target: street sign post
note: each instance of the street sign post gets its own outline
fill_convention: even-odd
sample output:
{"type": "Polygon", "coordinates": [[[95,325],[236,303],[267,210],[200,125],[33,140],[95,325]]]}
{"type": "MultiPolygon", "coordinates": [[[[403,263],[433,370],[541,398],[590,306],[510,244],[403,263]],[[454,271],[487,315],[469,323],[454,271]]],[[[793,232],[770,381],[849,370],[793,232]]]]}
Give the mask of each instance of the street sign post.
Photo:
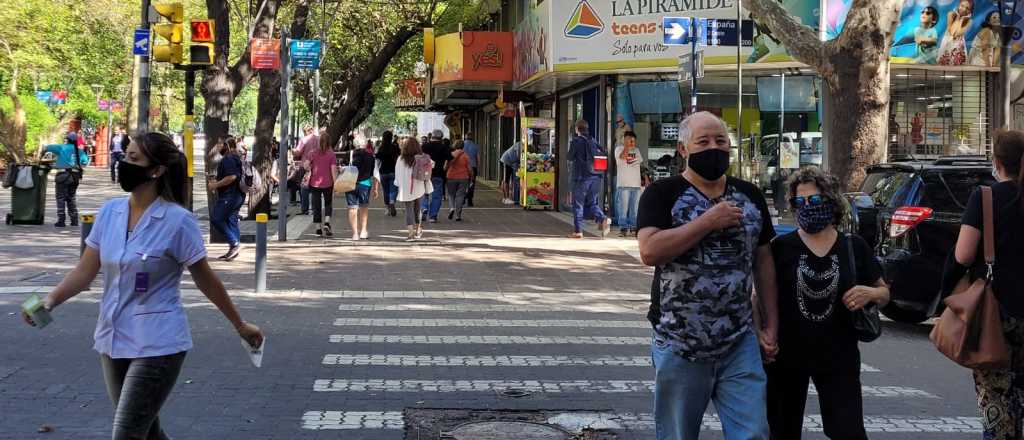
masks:
{"type": "Polygon", "coordinates": [[[320,64],[321,46],[320,40],[291,40],[290,45],[291,54],[290,55],[292,69],[301,70],[314,70],[318,69],[320,64]]]}
{"type": "Polygon", "coordinates": [[[697,64],[696,68],[692,65],[694,56],[690,53],[679,56],[679,82],[687,82],[692,80],[695,71],[697,80],[705,77],[704,51],[699,49],[696,53],[697,64]]]}
{"type": "Polygon", "coordinates": [[[280,40],[256,38],[252,40],[251,53],[251,61],[253,69],[260,70],[278,70],[281,66],[280,60],[281,46],[280,40]]]}
{"type": "Polygon", "coordinates": [[[133,41],[133,55],[135,56],[150,57],[150,30],[147,28],[139,28],[135,29],[133,41]]]}

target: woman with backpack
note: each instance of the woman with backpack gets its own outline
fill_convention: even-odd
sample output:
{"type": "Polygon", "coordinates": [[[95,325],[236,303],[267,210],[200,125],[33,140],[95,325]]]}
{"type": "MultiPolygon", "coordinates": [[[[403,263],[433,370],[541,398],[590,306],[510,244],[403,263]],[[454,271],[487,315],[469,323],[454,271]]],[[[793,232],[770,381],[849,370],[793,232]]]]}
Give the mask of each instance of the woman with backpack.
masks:
{"type": "Polygon", "coordinates": [[[328,136],[319,137],[319,147],[309,155],[309,163],[307,167],[309,171],[309,187],[311,196],[313,213],[313,220],[316,225],[316,235],[330,237],[334,236],[329,222],[333,211],[334,182],[338,173],[337,161],[328,136]]]}
{"type": "Polygon", "coordinates": [[[233,261],[239,254],[241,249],[240,238],[239,219],[238,214],[245,200],[245,194],[240,187],[240,181],[243,177],[243,163],[239,156],[238,147],[234,138],[228,137],[222,145],[220,153],[222,158],[217,167],[216,177],[212,177],[208,184],[208,189],[217,191],[217,200],[211,214],[211,225],[224,236],[230,246],[228,252],[217,258],[226,261],[233,261]]]}
{"type": "MultiPolygon", "coordinates": [[[[160,132],[135,136],[119,166],[120,187],[130,195],[107,201],[100,210],[79,262],[43,300],[43,307],[49,312],[87,289],[102,269],[104,276],[103,291],[93,347],[99,354],[107,391],[115,409],[112,439],[166,439],[159,416],[160,410],[175,385],[187,353],[193,346],[186,311],[182,304],[180,288],[183,271],[187,266],[197,287],[220,311],[243,340],[252,347],[260,347],[265,336],[258,327],[243,320],[223,285],[208,263],[204,239],[195,215],[183,206],[185,195],[181,183],[186,177],[186,160],[170,138],[160,132]]],[[[24,313],[23,318],[30,326],[38,325],[24,313]]]]}
{"type": "Polygon", "coordinates": [[[395,166],[395,185],[398,191],[397,200],[404,208],[408,233],[407,242],[422,237],[422,218],[420,214],[420,202],[423,197],[432,193],[434,189],[430,180],[433,163],[429,156],[423,153],[419,142],[414,137],[408,137],[401,144],[401,153],[395,166]]]}

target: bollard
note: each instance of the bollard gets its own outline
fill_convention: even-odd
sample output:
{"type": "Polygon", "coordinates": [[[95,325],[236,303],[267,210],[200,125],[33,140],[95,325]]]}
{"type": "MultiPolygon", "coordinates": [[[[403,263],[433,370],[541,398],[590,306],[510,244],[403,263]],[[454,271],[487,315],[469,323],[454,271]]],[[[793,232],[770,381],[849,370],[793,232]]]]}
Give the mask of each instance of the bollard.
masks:
{"type": "Polygon", "coordinates": [[[256,232],[256,258],[255,263],[256,285],[255,293],[265,293],[267,277],[266,270],[267,246],[267,230],[268,214],[261,213],[256,216],[257,227],[256,232]]]}
{"type": "Polygon", "coordinates": [[[95,215],[89,214],[81,215],[81,226],[80,249],[80,256],[84,254],[84,250],[86,246],[86,240],[90,233],[93,227],[95,219],[95,215]]]}

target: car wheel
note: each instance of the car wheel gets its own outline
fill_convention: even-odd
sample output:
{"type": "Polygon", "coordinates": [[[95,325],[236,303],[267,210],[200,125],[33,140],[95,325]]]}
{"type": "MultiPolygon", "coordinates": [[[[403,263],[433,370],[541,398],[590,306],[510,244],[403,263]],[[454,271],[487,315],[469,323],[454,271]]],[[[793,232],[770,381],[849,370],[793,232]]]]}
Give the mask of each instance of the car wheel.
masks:
{"type": "Polygon", "coordinates": [[[894,321],[902,323],[915,324],[921,323],[928,319],[927,313],[900,308],[894,304],[890,303],[881,309],[881,313],[894,321]]]}

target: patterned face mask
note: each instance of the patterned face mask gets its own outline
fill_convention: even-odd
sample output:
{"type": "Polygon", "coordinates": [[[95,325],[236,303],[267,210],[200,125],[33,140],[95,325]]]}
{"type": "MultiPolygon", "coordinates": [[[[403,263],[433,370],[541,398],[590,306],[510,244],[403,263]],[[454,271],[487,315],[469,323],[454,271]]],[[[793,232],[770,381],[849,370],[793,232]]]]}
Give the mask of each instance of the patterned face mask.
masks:
{"type": "Polygon", "coordinates": [[[800,228],[806,232],[812,234],[820,232],[833,222],[835,209],[832,201],[827,201],[818,205],[814,206],[807,204],[797,210],[797,221],[800,228]]]}

